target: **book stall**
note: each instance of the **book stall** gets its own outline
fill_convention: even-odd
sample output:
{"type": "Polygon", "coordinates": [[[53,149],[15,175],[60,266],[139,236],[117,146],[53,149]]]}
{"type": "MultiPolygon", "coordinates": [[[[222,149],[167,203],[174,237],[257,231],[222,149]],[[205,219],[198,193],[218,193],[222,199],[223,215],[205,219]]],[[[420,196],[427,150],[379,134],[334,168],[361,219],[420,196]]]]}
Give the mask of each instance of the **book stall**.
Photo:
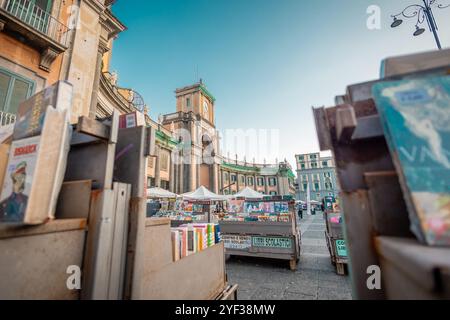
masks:
{"type": "Polygon", "coordinates": [[[300,255],[300,246],[301,238],[297,223],[295,208],[295,201],[290,197],[267,197],[249,188],[248,187],[228,200],[228,209],[220,221],[222,239],[225,245],[227,255],[234,256],[248,256],[279,259],[289,261],[291,270],[296,270],[300,255]]]}
{"type": "Polygon", "coordinates": [[[155,216],[170,218],[172,227],[176,227],[188,223],[218,223],[218,208],[223,207],[223,203],[227,198],[224,196],[218,195],[201,186],[195,191],[178,196],[172,207],[166,211],[163,206],[155,216]]]}
{"type": "Polygon", "coordinates": [[[343,227],[343,219],[339,205],[334,196],[326,196],[323,200],[324,217],[326,224],[325,236],[332,263],[336,268],[338,275],[345,275],[345,268],[348,262],[348,257],[343,227]]]}
{"type": "Polygon", "coordinates": [[[236,297],[237,285],[232,286],[227,283],[224,259],[224,246],[214,225],[202,224],[183,226],[176,230],[171,229],[170,218],[147,218],[147,191],[145,185],[147,160],[153,153],[155,138],[154,129],[141,126],[123,126],[123,117],[117,114],[97,120],[81,116],[76,124],[69,123],[72,101],[72,87],[68,82],[61,81],[35,95],[20,105],[16,123],[12,126],[0,127],[0,186],[0,295],[0,299],[196,299],[232,299],[236,297]]]}
{"type": "Polygon", "coordinates": [[[450,49],[385,59],[382,63],[380,79],[348,86],[343,103],[334,107],[313,109],[321,150],[332,150],[337,167],[337,174],[341,190],[341,204],[345,227],[345,236],[354,296],[358,299],[450,299],[450,207],[448,183],[450,179],[449,161],[450,139],[448,134],[450,109],[450,49]],[[375,272],[378,266],[381,277],[378,290],[372,290],[366,285],[368,272],[375,272]]]}
{"type": "Polygon", "coordinates": [[[177,196],[176,194],[161,188],[155,187],[157,188],[151,188],[147,190],[147,217],[151,217],[156,215],[163,216],[168,216],[172,214],[175,210],[177,196]]]}

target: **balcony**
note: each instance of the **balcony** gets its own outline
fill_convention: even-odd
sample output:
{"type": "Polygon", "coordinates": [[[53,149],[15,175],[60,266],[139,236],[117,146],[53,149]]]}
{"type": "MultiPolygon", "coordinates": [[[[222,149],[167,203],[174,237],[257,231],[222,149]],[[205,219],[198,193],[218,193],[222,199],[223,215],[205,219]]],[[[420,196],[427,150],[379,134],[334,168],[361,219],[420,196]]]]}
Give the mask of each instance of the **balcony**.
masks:
{"type": "Polygon", "coordinates": [[[67,49],[69,39],[69,28],[59,21],[48,12],[35,5],[34,1],[26,0],[0,0],[0,31],[4,31],[23,42],[32,46],[41,52],[41,59],[39,67],[44,70],[49,71],[51,64],[58,55],[67,49]]]}

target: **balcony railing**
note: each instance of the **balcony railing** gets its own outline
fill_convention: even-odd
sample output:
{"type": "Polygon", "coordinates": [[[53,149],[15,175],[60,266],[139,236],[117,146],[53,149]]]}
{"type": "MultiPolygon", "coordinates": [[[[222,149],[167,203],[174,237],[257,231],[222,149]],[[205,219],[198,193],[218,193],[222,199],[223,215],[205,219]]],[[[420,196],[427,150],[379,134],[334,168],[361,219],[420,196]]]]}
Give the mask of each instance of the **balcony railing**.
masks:
{"type": "Polygon", "coordinates": [[[49,13],[35,5],[34,3],[28,0],[0,0],[0,11],[4,11],[7,14],[14,17],[33,29],[46,36],[61,45],[67,46],[69,28],[59,21],[49,13]]]}
{"type": "Polygon", "coordinates": [[[15,123],[16,117],[16,115],[0,111],[0,127],[15,123]]]}

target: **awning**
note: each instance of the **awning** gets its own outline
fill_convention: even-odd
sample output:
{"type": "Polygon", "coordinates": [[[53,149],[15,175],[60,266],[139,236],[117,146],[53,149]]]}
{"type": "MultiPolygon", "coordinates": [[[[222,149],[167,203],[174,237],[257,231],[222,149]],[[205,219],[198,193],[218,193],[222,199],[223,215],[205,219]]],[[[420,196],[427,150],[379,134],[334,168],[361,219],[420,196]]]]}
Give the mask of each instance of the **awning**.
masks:
{"type": "Polygon", "coordinates": [[[177,198],[177,196],[176,194],[161,188],[155,187],[156,188],[151,188],[147,190],[147,197],[150,198],[177,198]]]}
{"type": "Polygon", "coordinates": [[[228,198],[236,198],[255,199],[262,199],[266,196],[265,195],[254,190],[248,187],[247,187],[238,193],[228,198]]]}
{"type": "Polygon", "coordinates": [[[200,201],[211,200],[215,201],[220,200],[225,200],[228,198],[225,196],[216,194],[210,191],[206,188],[206,187],[202,186],[195,190],[195,191],[183,194],[179,197],[181,197],[186,200],[198,200],[200,201]]]}

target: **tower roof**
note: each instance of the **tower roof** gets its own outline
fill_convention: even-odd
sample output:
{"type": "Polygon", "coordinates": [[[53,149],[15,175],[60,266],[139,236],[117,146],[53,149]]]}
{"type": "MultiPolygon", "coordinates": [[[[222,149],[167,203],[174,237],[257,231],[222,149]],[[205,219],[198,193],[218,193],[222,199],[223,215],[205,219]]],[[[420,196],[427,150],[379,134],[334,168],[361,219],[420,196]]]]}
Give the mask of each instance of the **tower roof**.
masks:
{"type": "Polygon", "coordinates": [[[180,88],[175,89],[175,93],[177,97],[184,94],[191,92],[196,92],[200,91],[212,101],[215,102],[215,97],[207,90],[206,86],[203,82],[201,79],[200,82],[187,86],[180,88]]]}

